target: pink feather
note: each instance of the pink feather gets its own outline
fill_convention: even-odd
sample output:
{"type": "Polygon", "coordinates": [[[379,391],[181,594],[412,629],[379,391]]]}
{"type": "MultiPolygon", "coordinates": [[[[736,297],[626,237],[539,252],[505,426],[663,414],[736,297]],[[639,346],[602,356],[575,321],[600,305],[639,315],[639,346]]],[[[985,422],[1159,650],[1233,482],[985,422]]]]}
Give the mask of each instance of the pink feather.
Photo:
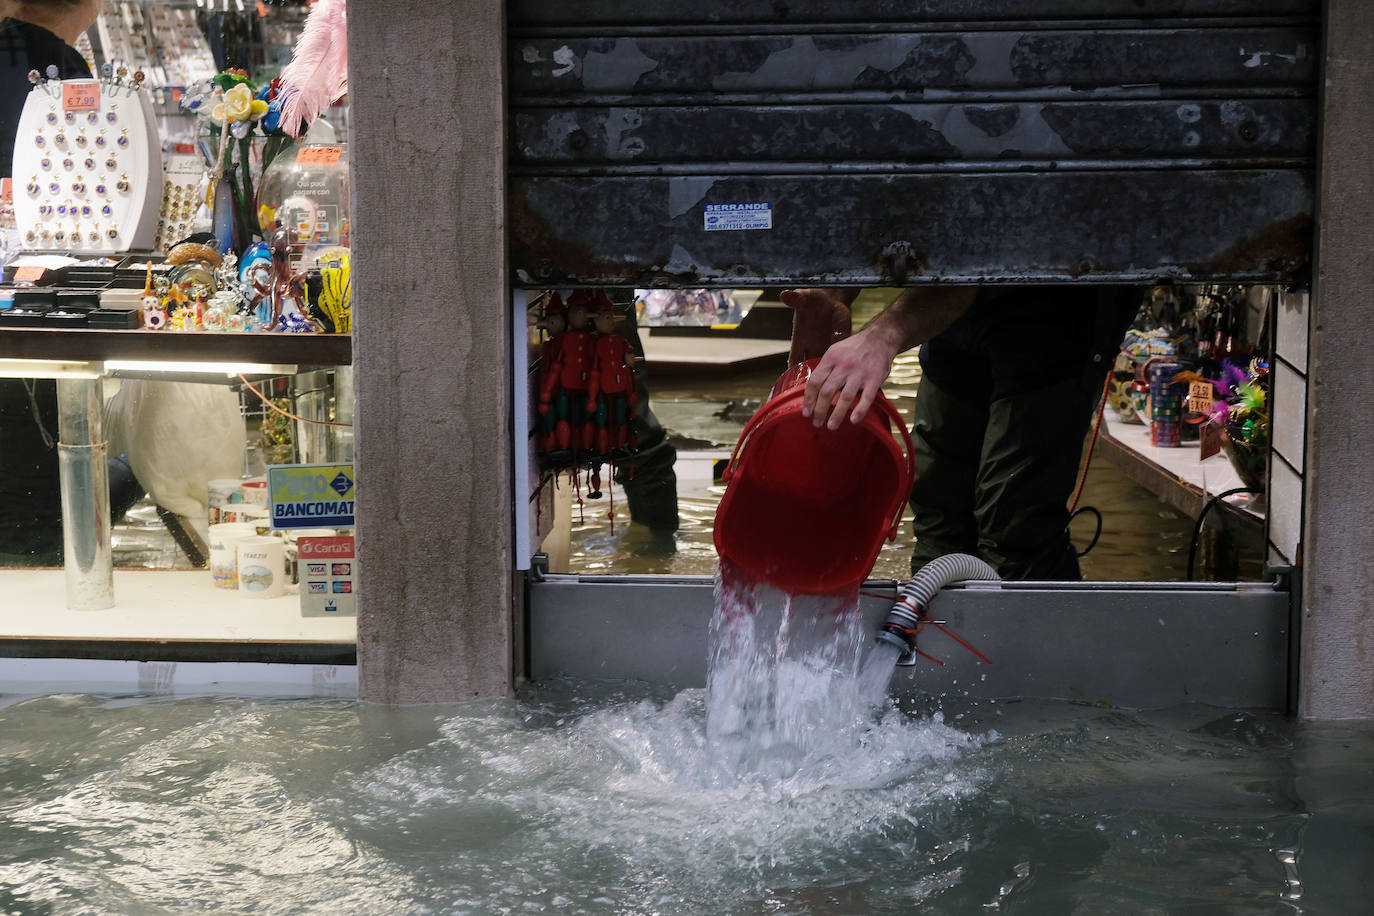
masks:
{"type": "Polygon", "coordinates": [[[282,96],[280,127],[289,135],[296,136],[327,108],[347,94],[346,0],[318,0],[309,12],[301,35],[294,49],[291,63],[282,70],[280,89],[282,96]]]}

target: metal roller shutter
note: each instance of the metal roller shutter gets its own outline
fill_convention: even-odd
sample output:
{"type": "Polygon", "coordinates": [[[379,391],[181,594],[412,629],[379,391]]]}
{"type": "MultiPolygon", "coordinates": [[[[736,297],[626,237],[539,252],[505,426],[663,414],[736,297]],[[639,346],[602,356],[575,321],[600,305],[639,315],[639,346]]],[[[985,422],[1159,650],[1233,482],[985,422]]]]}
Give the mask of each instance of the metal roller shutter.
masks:
{"type": "Polygon", "coordinates": [[[886,285],[918,283],[1185,280],[1273,280],[1287,278],[1307,262],[1314,193],[1318,7],[1312,0],[1025,0],[1014,5],[990,0],[693,3],[512,0],[509,27],[511,251],[518,285],[748,286],[808,283],[886,285]]]}

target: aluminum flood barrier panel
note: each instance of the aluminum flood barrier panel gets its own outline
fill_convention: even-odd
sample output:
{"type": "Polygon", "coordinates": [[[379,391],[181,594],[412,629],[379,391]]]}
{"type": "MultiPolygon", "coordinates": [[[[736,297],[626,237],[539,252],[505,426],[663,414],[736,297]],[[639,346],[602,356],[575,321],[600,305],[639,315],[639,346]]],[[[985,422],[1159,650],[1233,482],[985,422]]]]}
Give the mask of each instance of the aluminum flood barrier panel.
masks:
{"type": "MultiPolygon", "coordinates": [[[[955,694],[977,698],[1033,698],[1095,703],[1132,708],[1160,708],[1193,701],[1228,708],[1287,709],[1290,672],[1290,592],[1268,583],[970,583],[943,590],[928,610],[992,661],[987,665],[935,629],[922,631],[919,646],[945,664],[920,661],[915,667],[898,669],[891,690],[897,694],[955,694]]],[[[714,606],[714,581],[707,577],[553,575],[528,584],[528,676],[536,681],[559,676],[595,679],[625,679],[685,688],[705,685],[708,625],[714,606]]],[[[860,606],[866,622],[875,632],[896,593],[896,582],[868,582],[860,606]]]]}
{"type": "Polygon", "coordinates": [[[1290,278],[1308,262],[1313,205],[1319,6],[1311,0],[1027,0],[1013,5],[989,0],[695,3],[511,0],[508,47],[511,153],[508,209],[515,283],[522,286],[648,286],[906,285],[931,282],[1031,282],[1272,281],[1290,278]]]}

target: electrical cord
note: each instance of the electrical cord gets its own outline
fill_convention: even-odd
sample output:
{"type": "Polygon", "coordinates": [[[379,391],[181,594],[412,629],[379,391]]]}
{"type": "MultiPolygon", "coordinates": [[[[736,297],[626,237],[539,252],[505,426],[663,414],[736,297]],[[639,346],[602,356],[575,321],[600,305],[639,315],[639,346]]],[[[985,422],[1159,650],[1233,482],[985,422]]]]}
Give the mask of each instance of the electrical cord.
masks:
{"type": "Polygon", "coordinates": [[[1096,417],[1086,455],[1083,462],[1083,467],[1076,485],[1074,494],[1069,506],[1070,514],[1074,514],[1083,489],[1086,482],[1087,474],[1103,419],[1112,375],[1109,371],[1103,381],[1102,393],[1097,408],[1096,417]]]}
{"type": "Polygon", "coordinates": [[[275,404],[257,388],[250,383],[242,373],[237,376],[242,384],[260,399],[266,407],[277,413],[290,419],[309,424],[331,427],[352,428],[353,424],[309,419],[289,412],[279,407],[275,404]]]}
{"type": "Polygon", "coordinates": [[[1092,538],[1086,547],[1081,551],[1075,553],[1076,557],[1081,558],[1091,551],[1099,540],[1103,530],[1103,517],[1099,510],[1091,506],[1085,506],[1078,509],[1071,514],[1069,520],[1070,526],[1075,518],[1082,513],[1091,512],[1096,518],[1096,529],[1092,538]]]}
{"type": "Polygon", "coordinates": [[[1194,576],[1195,556],[1205,518],[1211,509],[1223,499],[1232,495],[1261,493],[1265,491],[1261,488],[1243,487],[1236,487],[1217,494],[1206,503],[1197,518],[1191,535],[1186,572],[1186,581],[1192,581],[1194,576]]]}
{"type": "Polygon", "coordinates": [[[1066,529],[1078,515],[1084,512],[1092,512],[1097,520],[1095,532],[1087,547],[1074,555],[1080,559],[1092,550],[1100,538],[1103,528],[1103,520],[1100,511],[1090,505],[1078,509],[1078,503],[1085,485],[1089,467],[1103,419],[1112,376],[1110,371],[1104,379],[1102,393],[1097,406],[1096,415],[1088,448],[1069,508],[1070,513],[1066,529]]]}

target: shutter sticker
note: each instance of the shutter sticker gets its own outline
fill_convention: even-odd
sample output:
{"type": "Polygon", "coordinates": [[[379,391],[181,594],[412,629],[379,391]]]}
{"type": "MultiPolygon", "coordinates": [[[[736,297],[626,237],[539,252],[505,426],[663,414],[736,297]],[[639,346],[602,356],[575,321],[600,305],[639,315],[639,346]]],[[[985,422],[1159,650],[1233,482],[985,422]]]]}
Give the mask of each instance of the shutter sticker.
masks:
{"type": "Polygon", "coordinates": [[[764,202],[736,203],[706,204],[704,212],[704,227],[706,231],[771,230],[772,224],[771,203],[764,202]]]}

